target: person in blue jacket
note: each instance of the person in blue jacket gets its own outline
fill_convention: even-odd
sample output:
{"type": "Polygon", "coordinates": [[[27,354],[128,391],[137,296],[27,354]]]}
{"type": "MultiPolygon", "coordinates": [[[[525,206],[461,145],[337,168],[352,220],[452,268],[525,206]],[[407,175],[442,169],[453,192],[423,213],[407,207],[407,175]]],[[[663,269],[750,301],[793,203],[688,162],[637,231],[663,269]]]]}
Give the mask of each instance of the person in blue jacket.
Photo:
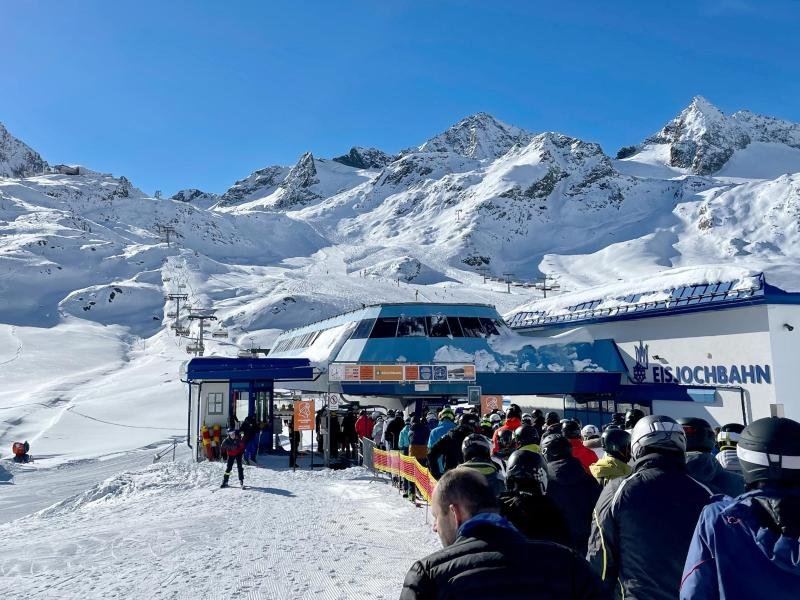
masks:
{"type": "MultiPolygon", "coordinates": [[[[453,411],[449,406],[445,406],[439,413],[439,425],[431,430],[427,445],[429,454],[432,446],[444,436],[448,432],[456,427],[455,420],[455,416],[453,411]]],[[[440,457],[438,464],[440,473],[444,471],[444,465],[440,457]]]]}
{"type": "Polygon", "coordinates": [[[762,598],[776,600],[800,597],[800,423],[785,418],[771,417],[754,421],[741,432],[737,451],[747,491],[735,498],[715,496],[713,502],[704,508],[696,527],[685,563],[680,593],[681,600],[729,600],[743,598],[762,598]]]}

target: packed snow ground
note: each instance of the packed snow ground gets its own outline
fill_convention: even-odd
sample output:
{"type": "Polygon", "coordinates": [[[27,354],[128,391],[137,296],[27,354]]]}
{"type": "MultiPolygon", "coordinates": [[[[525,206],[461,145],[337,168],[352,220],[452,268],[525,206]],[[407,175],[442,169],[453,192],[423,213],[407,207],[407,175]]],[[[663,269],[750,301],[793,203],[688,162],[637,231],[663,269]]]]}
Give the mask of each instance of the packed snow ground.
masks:
{"type": "Polygon", "coordinates": [[[262,458],[265,468],[245,467],[247,489],[235,487],[219,490],[224,465],[217,463],[192,464],[186,461],[159,463],[138,471],[124,472],[33,515],[0,526],[0,537],[8,550],[0,556],[0,577],[4,587],[22,598],[100,598],[134,594],[146,598],[257,598],[304,599],[397,598],[405,573],[414,560],[440,547],[437,536],[425,522],[426,511],[401,498],[396,490],[361,467],[338,471],[285,468],[286,458],[262,458]]]}

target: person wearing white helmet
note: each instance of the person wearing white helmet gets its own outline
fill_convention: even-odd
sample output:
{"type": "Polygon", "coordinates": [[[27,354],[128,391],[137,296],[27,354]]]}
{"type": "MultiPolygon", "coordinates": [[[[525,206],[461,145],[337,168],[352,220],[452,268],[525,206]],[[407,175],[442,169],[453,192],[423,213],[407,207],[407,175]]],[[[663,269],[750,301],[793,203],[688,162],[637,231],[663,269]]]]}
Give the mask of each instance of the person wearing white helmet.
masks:
{"type": "Polygon", "coordinates": [[[581,438],[582,436],[584,446],[592,450],[597,455],[598,459],[604,458],[605,452],[602,447],[600,430],[594,425],[588,424],[581,429],[581,438]]]}
{"type": "Polygon", "coordinates": [[[605,583],[608,595],[618,592],[618,597],[653,600],[674,600],[678,597],[685,561],[698,517],[712,495],[711,491],[688,474],[685,455],[687,444],[685,431],[674,419],[661,415],[651,415],[640,418],[631,431],[631,450],[634,461],[633,473],[629,477],[613,479],[604,487],[596,504],[587,558],[605,583]]]}

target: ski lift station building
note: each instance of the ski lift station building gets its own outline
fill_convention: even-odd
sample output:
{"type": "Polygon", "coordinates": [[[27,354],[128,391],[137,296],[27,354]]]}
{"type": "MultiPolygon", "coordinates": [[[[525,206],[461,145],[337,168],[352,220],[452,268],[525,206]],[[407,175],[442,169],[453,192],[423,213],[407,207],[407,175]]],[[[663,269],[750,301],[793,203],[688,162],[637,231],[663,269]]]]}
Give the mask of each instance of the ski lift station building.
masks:
{"type": "MultiPolygon", "coordinates": [[[[578,301],[572,300],[577,294],[535,301],[507,315],[505,320],[515,332],[541,340],[556,338],[560,335],[584,335],[590,338],[613,340],[625,365],[625,397],[633,400],[648,412],[678,416],[698,416],[720,425],[730,422],[744,423],[773,415],[800,420],[800,370],[797,365],[800,352],[800,295],[769,284],[762,273],[726,281],[716,281],[706,275],[702,283],[669,287],[647,292],[612,294],[592,297],[590,292],[582,292],[578,301]],[[672,395],[680,388],[688,390],[691,401],[672,395]]],[[[586,402],[581,408],[603,409],[603,398],[577,398],[586,402]]],[[[567,405],[575,405],[574,400],[567,398],[567,405]]]]}
{"type": "Polygon", "coordinates": [[[568,295],[536,301],[502,317],[491,305],[472,304],[406,303],[368,306],[280,333],[266,359],[196,358],[189,362],[184,378],[190,382],[190,426],[207,419],[211,393],[218,412],[264,415],[274,387],[310,393],[343,395],[366,403],[420,410],[467,398],[476,403],[481,395],[510,397],[524,406],[558,410],[585,423],[604,424],[612,414],[637,405],[646,412],[682,416],[700,416],[715,424],[745,422],[775,414],[800,420],[800,403],[794,397],[800,386],[800,370],[794,366],[800,351],[800,294],[789,293],[768,284],[762,275],[739,280],[679,286],[659,291],[570,302],[568,295]]]}

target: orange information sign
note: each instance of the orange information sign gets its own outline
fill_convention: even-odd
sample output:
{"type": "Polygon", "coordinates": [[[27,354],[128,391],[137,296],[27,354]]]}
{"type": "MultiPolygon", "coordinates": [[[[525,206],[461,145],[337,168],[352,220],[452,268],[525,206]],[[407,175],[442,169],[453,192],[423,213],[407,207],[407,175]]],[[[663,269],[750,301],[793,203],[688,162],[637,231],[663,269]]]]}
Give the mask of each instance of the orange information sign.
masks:
{"type": "Polygon", "coordinates": [[[312,400],[305,401],[301,400],[296,400],[294,403],[294,416],[293,421],[294,427],[294,431],[305,431],[314,430],[315,422],[315,418],[313,404],[312,400]]]}
{"type": "Polygon", "coordinates": [[[481,401],[481,415],[486,415],[490,414],[494,410],[502,410],[502,397],[498,395],[481,395],[480,399],[481,401]]]}
{"type": "Polygon", "coordinates": [[[404,377],[406,381],[414,381],[419,380],[420,376],[419,375],[419,365],[405,365],[404,368],[405,377],[404,377]]]}
{"type": "Polygon", "coordinates": [[[375,365],[375,380],[380,381],[403,381],[403,367],[400,365],[375,365]]]}
{"type": "Polygon", "coordinates": [[[374,379],[374,367],[371,365],[362,365],[359,367],[360,379],[362,381],[369,381],[374,379]]]}

